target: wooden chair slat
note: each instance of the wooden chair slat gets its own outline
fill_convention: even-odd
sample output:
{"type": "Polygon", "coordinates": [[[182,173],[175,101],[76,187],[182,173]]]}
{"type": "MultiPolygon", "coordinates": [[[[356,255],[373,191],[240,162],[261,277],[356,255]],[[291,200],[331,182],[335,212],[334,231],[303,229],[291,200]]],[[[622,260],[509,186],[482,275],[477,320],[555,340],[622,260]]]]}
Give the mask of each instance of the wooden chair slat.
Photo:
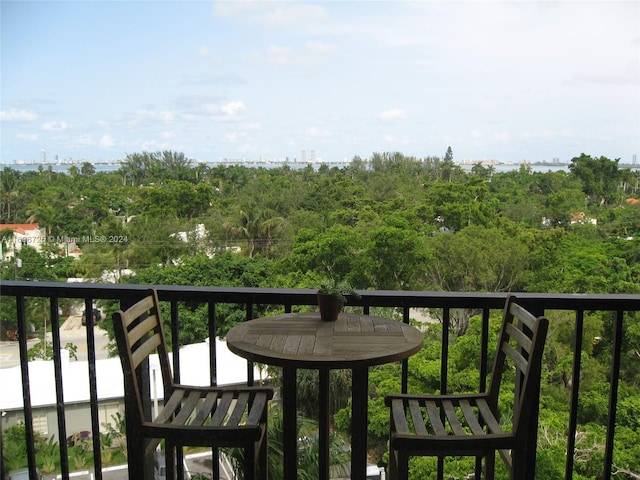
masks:
{"type": "Polygon", "coordinates": [[[229,426],[238,426],[240,422],[245,414],[250,396],[248,392],[241,392],[237,397],[231,414],[228,419],[226,423],[229,426]]]}
{"type": "Polygon", "coordinates": [[[175,416],[171,424],[178,425],[186,425],[193,412],[197,405],[201,397],[200,392],[196,391],[190,391],[185,400],[180,407],[179,412],[175,416]]]}
{"type": "Polygon", "coordinates": [[[124,312],[126,315],[124,318],[125,324],[126,329],[136,320],[154,308],[154,298],[151,296],[147,296],[142,299],[136,303],[124,312]]]}
{"type": "Polygon", "coordinates": [[[396,431],[401,434],[407,435],[410,433],[407,421],[405,415],[405,411],[404,402],[399,399],[393,399],[391,407],[392,420],[395,426],[396,431]]]}
{"type": "Polygon", "coordinates": [[[500,434],[504,433],[489,406],[485,400],[481,400],[477,402],[477,404],[479,410],[483,421],[487,426],[490,432],[494,434],[500,434]]]}
{"type": "Polygon", "coordinates": [[[247,419],[247,425],[259,425],[261,422],[261,418],[264,412],[267,407],[268,399],[267,395],[263,392],[258,392],[254,394],[253,399],[251,403],[251,407],[247,419]]]}
{"type": "Polygon", "coordinates": [[[442,409],[444,410],[447,420],[453,431],[455,435],[464,436],[466,435],[466,432],[462,426],[457,416],[456,410],[452,401],[442,401],[442,409]]]}
{"type": "Polygon", "coordinates": [[[429,419],[432,427],[436,435],[444,436],[448,434],[440,418],[440,413],[436,402],[432,401],[426,401],[425,404],[429,419]]]}
{"type": "Polygon", "coordinates": [[[526,352],[530,352],[532,343],[531,339],[522,331],[512,324],[510,323],[506,325],[506,331],[508,335],[515,339],[519,346],[525,350],[526,352]]]}
{"type": "MultiPolygon", "coordinates": [[[[175,448],[188,445],[213,447],[239,447],[245,449],[244,478],[248,480],[267,479],[267,460],[266,455],[268,402],[273,396],[273,389],[248,387],[227,388],[178,385],[174,383],[165,339],[157,294],[154,290],[149,290],[142,299],[126,310],[119,310],[113,314],[114,329],[125,380],[125,403],[129,461],[129,479],[145,478],[145,458],[155,454],[156,447],[164,439],[170,452],[166,458],[175,458],[175,448]],[[148,419],[141,394],[144,390],[138,383],[139,374],[147,371],[141,367],[153,353],[158,353],[164,386],[165,404],[155,419],[148,419]],[[252,410],[246,414],[248,406],[252,410]]],[[[176,466],[168,464],[167,469],[172,472],[176,466]]]]}
{"type": "Polygon", "coordinates": [[[230,391],[223,392],[220,400],[213,414],[211,421],[211,425],[216,426],[222,426],[225,420],[229,414],[229,409],[234,398],[234,392],[230,391]]]}
{"type": "Polygon", "coordinates": [[[540,380],[542,359],[549,321],[544,317],[536,317],[516,303],[516,297],[510,294],[506,300],[490,384],[487,393],[434,395],[388,395],[384,402],[390,409],[390,451],[389,480],[407,480],[409,475],[409,456],[469,456],[486,457],[484,466],[486,478],[494,478],[495,451],[499,453],[509,471],[511,480],[534,480],[540,380]],[[514,367],[523,375],[519,388],[514,391],[514,414],[512,423],[505,433],[492,408],[497,408],[504,370],[514,367]],[[407,426],[410,420],[415,426],[415,433],[411,433],[407,426]],[[426,418],[422,414],[421,408],[426,409],[426,418]]]}
{"type": "Polygon", "coordinates": [[[155,328],[157,324],[157,318],[154,316],[150,316],[143,320],[137,325],[130,330],[128,335],[130,344],[133,345],[155,328]]]}
{"type": "Polygon", "coordinates": [[[465,399],[459,401],[459,403],[467,424],[468,424],[472,431],[474,435],[481,436],[485,434],[484,430],[478,421],[475,413],[469,401],[465,399]]]}
{"type": "Polygon", "coordinates": [[[502,347],[502,349],[506,355],[508,355],[515,363],[517,368],[522,372],[526,372],[528,367],[528,361],[516,350],[509,344],[505,342],[502,347]]]}
{"type": "Polygon", "coordinates": [[[155,334],[147,339],[145,339],[143,343],[138,346],[132,354],[133,367],[136,368],[161,344],[161,338],[159,334],[155,334]]]}
{"type": "Polygon", "coordinates": [[[154,420],[154,423],[161,423],[159,424],[167,423],[172,418],[176,411],[180,406],[185,395],[185,391],[181,390],[174,390],[171,396],[165,403],[165,405],[158,415],[154,420]]]}
{"type": "Polygon", "coordinates": [[[510,305],[509,310],[512,315],[516,317],[530,329],[528,330],[534,330],[536,323],[538,319],[532,314],[522,306],[515,302],[511,302],[510,305]]]}
{"type": "Polygon", "coordinates": [[[191,423],[193,425],[201,425],[209,418],[218,398],[218,391],[211,391],[213,392],[208,392],[203,401],[200,405],[196,414],[191,423]]]}
{"type": "Polygon", "coordinates": [[[417,435],[429,435],[425,424],[420,405],[418,401],[414,399],[410,399],[408,402],[409,409],[411,416],[412,421],[417,435]]]}

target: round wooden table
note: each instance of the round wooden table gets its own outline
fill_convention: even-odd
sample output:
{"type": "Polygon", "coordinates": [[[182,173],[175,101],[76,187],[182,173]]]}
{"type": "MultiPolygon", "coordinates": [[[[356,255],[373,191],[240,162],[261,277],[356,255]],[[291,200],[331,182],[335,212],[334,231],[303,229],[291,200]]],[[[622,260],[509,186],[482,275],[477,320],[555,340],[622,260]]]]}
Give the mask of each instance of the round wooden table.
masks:
{"type": "Polygon", "coordinates": [[[320,479],[329,479],[329,369],[352,369],[352,441],[351,456],[352,479],[366,480],[368,405],[368,367],[405,359],[421,349],[423,341],[423,334],[412,326],[393,320],[366,315],[341,313],[336,322],[323,322],[318,313],[294,313],[256,319],[233,327],[227,334],[228,349],[250,361],[283,367],[283,382],[282,389],[284,436],[284,478],[297,478],[296,369],[317,369],[319,373],[319,415],[320,479]]]}

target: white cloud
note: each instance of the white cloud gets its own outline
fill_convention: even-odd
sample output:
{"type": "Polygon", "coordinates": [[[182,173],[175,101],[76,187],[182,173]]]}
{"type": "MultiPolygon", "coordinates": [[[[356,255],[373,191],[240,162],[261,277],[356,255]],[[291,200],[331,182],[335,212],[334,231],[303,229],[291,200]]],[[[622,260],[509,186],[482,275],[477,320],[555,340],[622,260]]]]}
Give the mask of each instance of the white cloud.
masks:
{"type": "Polygon", "coordinates": [[[407,145],[409,144],[409,140],[408,136],[404,135],[400,136],[391,134],[386,134],[382,137],[387,143],[394,144],[407,145]]]}
{"type": "Polygon", "coordinates": [[[113,139],[110,134],[104,134],[98,142],[101,147],[111,147],[115,145],[115,143],[113,139]]]}
{"type": "Polygon", "coordinates": [[[205,46],[200,46],[198,50],[198,55],[202,57],[207,57],[209,54],[209,49],[205,46]]]}
{"type": "Polygon", "coordinates": [[[58,121],[52,121],[50,122],[44,123],[42,126],[42,130],[49,131],[56,131],[58,132],[67,130],[69,126],[66,122],[58,121]]]}
{"type": "Polygon", "coordinates": [[[330,53],[335,49],[328,44],[324,42],[318,41],[312,41],[305,44],[306,49],[311,53],[322,55],[330,53]]]}
{"type": "MultiPolygon", "coordinates": [[[[231,72],[198,73],[188,72],[188,74],[184,76],[183,83],[186,85],[216,86],[220,85],[229,86],[245,85],[247,83],[245,78],[237,73],[231,72]]],[[[184,100],[183,96],[180,100],[184,100]]]]}
{"type": "Polygon", "coordinates": [[[17,139],[29,141],[34,142],[38,140],[38,135],[36,134],[17,134],[16,137],[17,139]]]}
{"type": "Polygon", "coordinates": [[[580,72],[575,74],[572,79],[566,82],[570,84],[585,84],[608,85],[626,85],[637,86],[640,82],[640,74],[636,71],[626,71],[624,72],[580,72]]]}
{"type": "Polygon", "coordinates": [[[278,27],[296,25],[300,25],[309,22],[317,22],[327,18],[327,12],[323,7],[315,5],[304,4],[284,5],[277,2],[278,7],[266,13],[262,18],[262,22],[265,26],[272,27],[278,27]]]}
{"type": "Polygon", "coordinates": [[[5,121],[9,122],[13,121],[18,122],[23,122],[36,120],[39,116],[35,113],[27,110],[21,109],[13,109],[6,111],[4,110],[0,111],[0,121],[5,121]]]}
{"type": "Polygon", "coordinates": [[[398,108],[394,109],[393,109],[381,112],[378,117],[383,120],[397,120],[406,118],[406,114],[405,110],[398,108]]]}
{"type": "Polygon", "coordinates": [[[238,1],[234,2],[224,1],[218,1],[214,3],[214,15],[221,17],[231,17],[253,12],[253,11],[263,9],[266,4],[254,1],[238,1]]]}
{"type": "Polygon", "coordinates": [[[306,130],[306,134],[312,137],[327,137],[331,136],[331,135],[330,131],[316,127],[311,127],[306,130]]]}
{"type": "Polygon", "coordinates": [[[285,46],[269,45],[266,50],[264,56],[258,58],[258,61],[262,60],[268,63],[276,65],[287,65],[297,63],[293,48],[285,46]]]}
{"type": "Polygon", "coordinates": [[[161,111],[155,110],[140,109],[136,111],[136,115],[141,119],[145,120],[158,121],[166,123],[171,122],[176,118],[173,112],[165,110],[161,111]]]}
{"type": "Polygon", "coordinates": [[[327,44],[322,42],[309,42],[304,45],[304,51],[300,52],[293,48],[294,47],[272,44],[267,46],[263,53],[253,55],[252,60],[257,64],[267,64],[275,66],[313,66],[318,65],[333,48],[327,44]]]}
{"type": "Polygon", "coordinates": [[[231,143],[237,143],[241,141],[245,141],[247,137],[246,133],[242,132],[236,132],[238,131],[234,132],[230,132],[225,135],[224,138],[225,141],[231,143]]]}
{"type": "Polygon", "coordinates": [[[235,122],[243,120],[246,109],[245,103],[239,100],[235,100],[221,105],[214,103],[204,104],[200,110],[199,113],[206,115],[216,122],[235,122]]]}
{"type": "Polygon", "coordinates": [[[249,1],[219,1],[214,3],[214,15],[227,18],[235,17],[241,21],[261,25],[268,28],[276,28],[301,26],[301,28],[327,19],[328,15],[326,9],[322,6],[303,3],[283,2],[249,1]]]}
{"type": "Polygon", "coordinates": [[[83,135],[77,138],[76,145],[84,146],[88,146],[96,144],[95,143],[91,135],[87,134],[83,135]]]}
{"type": "Polygon", "coordinates": [[[246,107],[242,101],[234,101],[222,106],[221,110],[228,115],[235,116],[242,112],[246,111],[246,107]]]}
{"type": "Polygon", "coordinates": [[[220,109],[225,115],[229,119],[234,119],[239,117],[246,111],[246,107],[242,101],[232,101],[222,106],[220,109]]]}

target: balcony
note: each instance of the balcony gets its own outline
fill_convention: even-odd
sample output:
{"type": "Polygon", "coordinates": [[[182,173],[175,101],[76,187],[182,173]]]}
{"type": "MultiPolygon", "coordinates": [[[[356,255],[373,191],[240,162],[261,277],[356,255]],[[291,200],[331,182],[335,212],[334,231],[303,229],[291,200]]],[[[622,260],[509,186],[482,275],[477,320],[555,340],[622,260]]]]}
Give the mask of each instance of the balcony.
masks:
{"type": "MultiPolygon", "coordinates": [[[[55,431],[47,433],[57,439],[66,439],[74,432],[67,429],[67,420],[75,405],[67,399],[68,394],[63,387],[64,361],[60,354],[61,303],[71,298],[89,312],[96,300],[113,300],[126,306],[149,286],[130,285],[72,284],[36,282],[6,281],[2,284],[0,301],[15,302],[18,338],[21,385],[8,385],[8,388],[22,390],[27,462],[33,479],[39,465],[36,460],[36,435],[33,430],[39,420],[34,417],[33,393],[36,388],[27,365],[27,332],[26,305],[32,297],[44,299],[48,314],[53,345],[53,372],[55,388],[55,431]]],[[[581,352],[585,343],[594,339],[585,339],[585,320],[594,312],[611,312],[605,317],[612,320],[604,327],[611,332],[609,385],[604,444],[598,459],[599,478],[608,479],[625,468],[614,464],[616,437],[616,415],[620,390],[622,350],[626,331],[637,322],[640,309],[640,295],[518,294],[521,301],[536,314],[547,314],[552,319],[559,313],[571,319],[573,352],[581,352]]],[[[484,389],[492,335],[489,330],[489,316],[502,309],[506,293],[361,291],[361,298],[350,300],[349,305],[361,312],[389,315],[393,311],[400,321],[409,322],[413,309],[433,309],[442,323],[442,332],[449,332],[455,312],[461,309],[471,309],[481,320],[479,389],[484,389]]],[[[208,305],[208,337],[215,338],[218,330],[216,310],[222,304],[242,305],[247,320],[260,316],[257,312],[289,312],[316,304],[315,291],[298,289],[233,288],[214,287],[156,286],[161,301],[170,303],[170,329],[174,352],[179,352],[180,316],[182,301],[208,305]]],[[[567,387],[569,402],[564,436],[561,440],[565,452],[564,479],[573,478],[579,435],[579,405],[585,393],[579,386],[584,374],[581,355],[573,354],[567,387]]],[[[87,324],[86,347],[87,365],[86,378],[89,394],[91,448],[96,452],[101,450],[101,420],[105,413],[100,410],[99,386],[104,380],[96,367],[96,348],[93,322],[87,324]]],[[[441,335],[438,347],[440,351],[439,391],[447,392],[452,369],[449,355],[450,335],[441,335]]],[[[58,478],[68,478],[76,468],[69,459],[69,448],[64,440],[59,445],[58,478]]],[[[210,382],[215,385],[224,366],[218,363],[216,342],[209,342],[208,355],[210,382]]],[[[112,478],[99,455],[94,455],[92,463],[84,467],[98,480],[112,478]]],[[[403,391],[407,391],[413,363],[410,359],[402,363],[400,384],[403,391]]],[[[246,374],[249,383],[256,381],[253,365],[247,365],[246,374]]],[[[180,355],[173,355],[174,372],[181,372],[180,355]]],[[[6,430],[4,413],[2,423],[6,430]]]]}

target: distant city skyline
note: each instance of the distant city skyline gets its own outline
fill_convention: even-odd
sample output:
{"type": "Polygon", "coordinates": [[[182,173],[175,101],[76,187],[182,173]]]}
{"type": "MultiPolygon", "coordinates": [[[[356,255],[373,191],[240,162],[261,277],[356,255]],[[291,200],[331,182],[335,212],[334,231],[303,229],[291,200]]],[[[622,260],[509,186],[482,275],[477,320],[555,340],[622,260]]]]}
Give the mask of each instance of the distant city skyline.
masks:
{"type": "Polygon", "coordinates": [[[441,156],[452,146],[455,161],[550,162],[557,159],[564,164],[582,153],[616,159],[630,165],[640,152],[640,1],[532,1],[528,2],[444,0],[402,1],[139,1],[133,2],[31,1],[1,1],[0,164],[38,161],[44,150],[48,163],[69,158],[101,162],[123,159],[130,153],[174,149],[197,161],[216,162],[222,158],[273,159],[314,159],[334,163],[369,157],[375,152],[398,152],[414,157],[441,156]]]}

